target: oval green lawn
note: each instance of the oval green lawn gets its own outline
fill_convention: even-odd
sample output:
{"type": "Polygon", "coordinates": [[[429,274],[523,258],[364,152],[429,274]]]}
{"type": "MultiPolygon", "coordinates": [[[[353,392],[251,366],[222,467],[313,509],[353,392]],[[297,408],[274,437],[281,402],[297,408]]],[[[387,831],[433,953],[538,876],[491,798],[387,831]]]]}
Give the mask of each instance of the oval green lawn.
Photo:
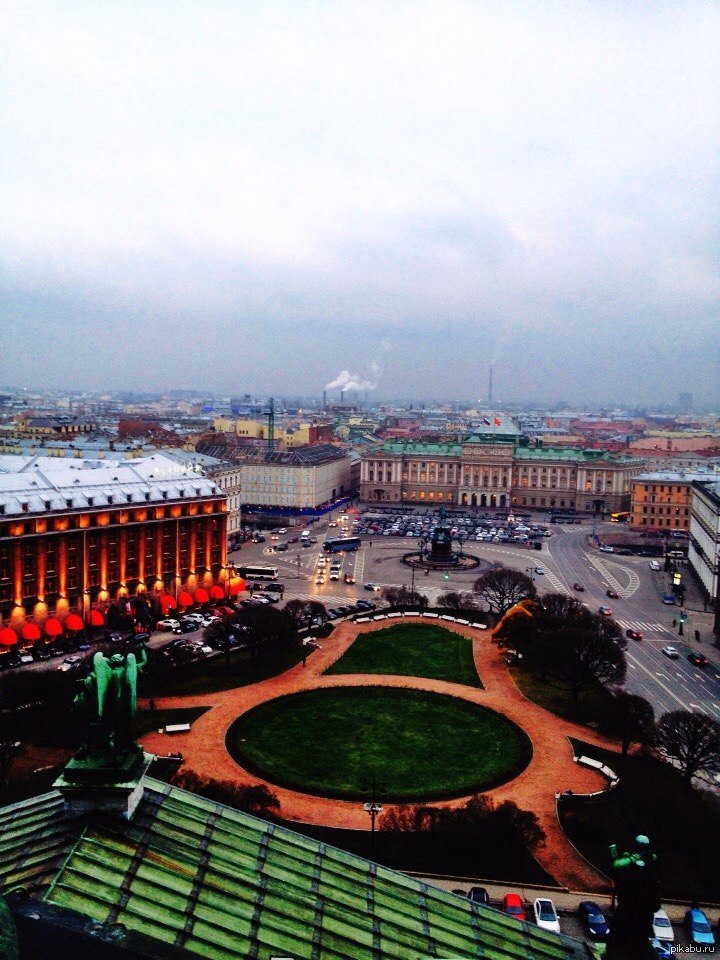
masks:
{"type": "Polygon", "coordinates": [[[506,782],[523,770],[531,758],[530,741],[521,729],[498,713],[454,697],[402,688],[347,687],[307,691],[281,697],[252,709],[232,723],[225,740],[230,754],[243,766],[272,783],[305,792],[340,798],[368,799],[368,787],[373,780],[384,785],[387,801],[414,801],[466,795],[506,782]]]}
{"type": "Polygon", "coordinates": [[[324,672],[331,674],[353,674],[399,675],[443,680],[483,688],[475,666],[471,639],[461,634],[433,624],[404,623],[359,634],[347,651],[324,672]]]}

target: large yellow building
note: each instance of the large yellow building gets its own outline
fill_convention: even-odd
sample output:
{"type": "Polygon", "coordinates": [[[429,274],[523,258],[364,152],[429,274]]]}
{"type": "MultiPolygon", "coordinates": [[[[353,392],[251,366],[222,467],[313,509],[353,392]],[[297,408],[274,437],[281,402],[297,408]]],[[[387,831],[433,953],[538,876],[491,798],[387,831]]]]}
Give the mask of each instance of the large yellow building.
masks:
{"type": "Polygon", "coordinates": [[[664,472],[643,473],[634,478],[632,485],[631,512],[631,527],[643,530],[669,530],[688,531],[690,527],[692,481],[697,480],[707,480],[711,478],[707,472],[664,472]]]}

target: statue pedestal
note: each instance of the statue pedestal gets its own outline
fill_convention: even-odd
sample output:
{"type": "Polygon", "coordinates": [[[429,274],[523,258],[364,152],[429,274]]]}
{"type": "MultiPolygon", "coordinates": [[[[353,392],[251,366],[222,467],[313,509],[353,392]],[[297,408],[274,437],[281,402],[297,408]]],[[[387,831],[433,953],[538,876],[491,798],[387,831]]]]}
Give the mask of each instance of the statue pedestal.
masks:
{"type": "Polygon", "coordinates": [[[131,818],[144,792],[144,778],[152,761],[152,755],[146,755],[140,747],[136,745],[121,753],[90,752],[85,755],[76,755],[66,766],[63,772],[53,785],[63,796],[66,809],[75,813],[85,813],[95,811],[111,813],[127,819],[131,818]]]}

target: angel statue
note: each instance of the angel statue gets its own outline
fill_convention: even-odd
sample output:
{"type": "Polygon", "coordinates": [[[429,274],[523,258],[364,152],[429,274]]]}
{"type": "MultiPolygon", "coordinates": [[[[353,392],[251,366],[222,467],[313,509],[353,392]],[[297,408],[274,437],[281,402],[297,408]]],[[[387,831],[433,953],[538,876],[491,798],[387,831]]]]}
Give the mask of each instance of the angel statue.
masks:
{"type": "Polygon", "coordinates": [[[140,649],[139,657],[133,652],[126,654],[114,654],[108,658],[100,651],[93,656],[93,669],[84,680],[74,702],[78,714],[86,720],[88,727],[87,741],[78,756],[86,756],[91,753],[102,753],[117,757],[135,746],[131,733],[131,722],[137,711],[137,676],[148,661],[144,645],[140,649]]]}

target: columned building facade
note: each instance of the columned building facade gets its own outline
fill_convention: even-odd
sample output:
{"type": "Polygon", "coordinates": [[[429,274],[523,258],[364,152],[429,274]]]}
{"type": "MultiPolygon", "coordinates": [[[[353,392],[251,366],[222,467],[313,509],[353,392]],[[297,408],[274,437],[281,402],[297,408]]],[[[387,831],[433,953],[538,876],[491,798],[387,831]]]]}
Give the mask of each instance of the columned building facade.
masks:
{"type": "Polygon", "coordinates": [[[363,454],[361,466],[361,500],[367,503],[427,505],[479,508],[567,509],[590,513],[606,513],[629,509],[631,481],[644,467],[641,459],[595,450],[531,447],[525,438],[511,434],[471,435],[458,443],[390,442],[363,454]]]}
{"type": "Polygon", "coordinates": [[[41,626],[48,617],[62,618],[72,611],[86,617],[91,609],[100,609],[113,600],[146,592],[176,595],[182,587],[191,591],[224,579],[226,562],[226,497],[213,482],[161,455],[119,463],[79,460],[70,464],[50,458],[30,458],[2,458],[0,465],[0,611],[3,623],[15,627],[32,620],[41,626]]]}

